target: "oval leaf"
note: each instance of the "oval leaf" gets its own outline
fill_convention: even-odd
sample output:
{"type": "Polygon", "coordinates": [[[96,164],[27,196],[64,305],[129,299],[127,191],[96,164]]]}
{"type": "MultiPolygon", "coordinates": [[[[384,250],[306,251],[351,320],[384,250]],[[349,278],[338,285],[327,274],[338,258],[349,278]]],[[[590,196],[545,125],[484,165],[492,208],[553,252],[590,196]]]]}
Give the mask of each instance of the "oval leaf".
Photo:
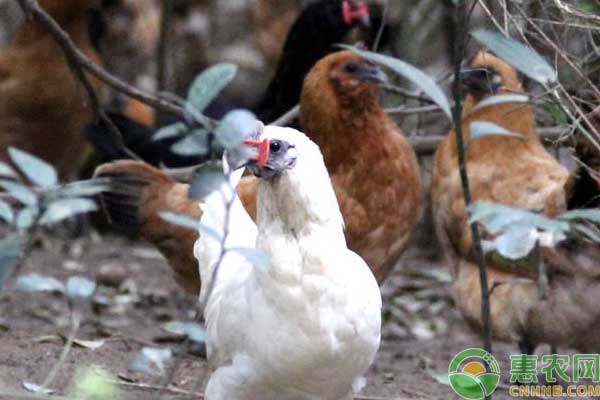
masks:
{"type": "Polygon", "coordinates": [[[71,199],[63,199],[55,201],[49,205],[40,220],[40,224],[45,225],[52,224],[75,215],[97,210],[95,202],[89,199],[77,198],[73,198],[71,199]]]}
{"type": "Polygon", "coordinates": [[[196,231],[198,229],[200,222],[189,217],[185,215],[168,212],[161,212],[159,214],[161,218],[170,223],[175,225],[184,227],[196,231]]]}
{"type": "Polygon", "coordinates": [[[417,86],[437,104],[443,111],[449,119],[452,119],[450,105],[446,96],[443,91],[431,77],[423,72],[419,69],[405,62],[395,58],[372,52],[360,50],[354,47],[345,45],[339,46],[349,50],[364,58],[385,66],[411,82],[417,86]]]}
{"type": "Polygon", "coordinates": [[[171,150],[173,153],[185,156],[192,156],[205,155],[209,153],[209,143],[207,131],[202,129],[194,129],[186,136],[171,146],[171,150]]]}
{"type": "Polygon", "coordinates": [[[495,105],[510,103],[529,103],[529,97],[525,95],[519,94],[499,94],[484,99],[477,104],[472,110],[473,111],[495,105]]]}
{"type": "Polygon", "coordinates": [[[203,113],[206,108],[229,83],[233,80],[237,73],[237,66],[226,63],[221,63],[213,66],[207,69],[197,76],[189,89],[187,99],[186,108],[191,107],[199,113],[203,113]]]}
{"type": "Polygon", "coordinates": [[[20,183],[12,181],[0,179],[0,188],[4,189],[8,193],[17,200],[23,204],[28,205],[33,205],[37,204],[37,197],[35,193],[30,189],[24,185],[20,183]]]}
{"type": "Polygon", "coordinates": [[[10,205],[4,201],[0,200],[0,219],[1,219],[10,224],[14,223],[14,213],[10,205]]]}
{"type": "Polygon", "coordinates": [[[501,58],[519,70],[529,77],[543,84],[547,84],[557,81],[557,76],[556,71],[549,65],[547,61],[536,52],[519,42],[505,36],[498,32],[482,29],[472,33],[473,37],[496,54],[501,58]]]}
{"type": "Polygon", "coordinates": [[[204,343],[206,339],[206,332],[204,328],[198,324],[191,322],[176,321],[172,321],[164,325],[165,330],[178,335],[185,335],[191,340],[200,343],[204,343]]]}
{"type": "Polygon", "coordinates": [[[39,212],[38,206],[29,206],[24,208],[19,211],[16,217],[15,224],[18,229],[22,231],[30,228],[35,222],[39,212]]]}
{"type": "Polygon", "coordinates": [[[496,251],[504,257],[511,260],[518,260],[527,256],[535,247],[537,240],[537,235],[535,229],[519,228],[512,228],[507,230],[507,232],[497,238],[493,241],[496,251]]]}
{"type": "Polygon", "coordinates": [[[511,132],[500,126],[492,122],[488,121],[472,121],[469,126],[469,131],[470,139],[473,140],[480,139],[485,137],[494,136],[501,136],[524,140],[525,136],[521,134],[517,133],[511,132]]]}
{"type": "Polygon", "coordinates": [[[7,164],[3,162],[0,162],[0,177],[16,178],[18,177],[14,169],[7,164]]]}
{"type": "Polygon", "coordinates": [[[79,277],[75,276],[68,279],[66,286],[66,290],[65,294],[70,298],[74,300],[88,298],[92,296],[96,288],[96,283],[92,280],[83,277],[79,277]]]}
{"type": "Polygon", "coordinates": [[[49,395],[54,393],[54,391],[50,389],[48,389],[42,386],[29,382],[23,382],[22,384],[25,389],[30,392],[45,395],[49,395]]]}
{"type": "Polygon", "coordinates": [[[59,189],[58,192],[61,197],[79,197],[94,196],[103,192],[110,190],[110,180],[106,178],[98,178],[94,179],[86,180],[66,184],[59,189]]]}
{"type": "Polygon", "coordinates": [[[227,181],[227,179],[223,172],[223,167],[220,162],[212,161],[204,164],[197,168],[191,180],[188,196],[192,198],[200,199],[204,198],[214,191],[221,190],[223,186],[227,181]]]}
{"type": "Polygon", "coordinates": [[[186,125],[181,122],[177,122],[177,123],[169,125],[158,130],[153,136],[153,141],[158,141],[171,138],[180,136],[184,134],[188,129],[186,125]]]}
{"type": "Polygon", "coordinates": [[[35,156],[12,147],[9,147],[8,152],[13,162],[33,184],[37,185],[43,188],[48,188],[57,184],[58,178],[55,168],[49,164],[35,156]]]}
{"type": "Polygon", "coordinates": [[[17,234],[12,234],[0,239],[0,289],[2,288],[6,280],[10,275],[18,262],[22,251],[23,243],[23,239],[17,234]]]}
{"type": "Polygon", "coordinates": [[[257,124],[256,116],[252,113],[246,110],[234,110],[226,114],[215,130],[215,134],[218,141],[222,144],[225,149],[230,149],[239,146],[245,139],[250,137],[255,133],[257,124]]]}
{"type": "Polygon", "coordinates": [[[50,277],[46,277],[36,274],[30,274],[18,278],[16,284],[16,290],[24,292],[55,292],[64,293],[65,289],[63,283],[54,278],[50,277]]]}
{"type": "Polygon", "coordinates": [[[172,353],[170,349],[164,349],[149,347],[144,347],[138,355],[131,365],[131,369],[151,375],[163,375],[166,369],[166,364],[172,359],[172,353]]]}
{"type": "Polygon", "coordinates": [[[569,220],[583,220],[592,222],[600,225],[600,209],[580,209],[578,210],[574,210],[568,211],[559,215],[558,219],[569,220]]]}

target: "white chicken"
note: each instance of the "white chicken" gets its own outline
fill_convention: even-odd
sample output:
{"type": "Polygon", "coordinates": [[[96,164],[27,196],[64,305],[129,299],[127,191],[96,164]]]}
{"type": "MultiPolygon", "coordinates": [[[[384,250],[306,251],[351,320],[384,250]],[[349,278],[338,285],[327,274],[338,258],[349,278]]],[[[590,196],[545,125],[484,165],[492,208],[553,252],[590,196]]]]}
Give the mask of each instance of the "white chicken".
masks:
{"type": "Polygon", "coordinates": [[[207,329],[207,348],[209,360],[216,369],[210,378],[205,395],[207,400],[349,400],[365,384],[362,376],[373,361],[380,342],[381,316],[381,295],[373,274],[362,259],[347,248],[343,231],[343,219],[319,148],[302,133],[294,129],[266,126],[261,136],[264,144],[269,143],[268,155],[260,162],[251,162],[249,166],[260,179],[258,197],[258,227],[251,220],[233,190],[242,175],[242,170],[235,171],[230,182],[223,185],[221,193],[214,192],[204,201],[201,235],[195,246],[195,254],[199,261],[203,289],[210,287],[214,269],[222,249],[216,236],[207,234],[206,226],[222,234],[228,222],[226,249],[245,247],[244,251],[228,251],[221,263],[210,298],[204,299],[206,289],[199,300],[207,302],[204,312],[207,329]],[[223,198],[232,200],[231,211],[227,220],[223,198]],[[263,262],[256,261],[261,257],[247,256],[253,252],[262,254],[263,262]]]}

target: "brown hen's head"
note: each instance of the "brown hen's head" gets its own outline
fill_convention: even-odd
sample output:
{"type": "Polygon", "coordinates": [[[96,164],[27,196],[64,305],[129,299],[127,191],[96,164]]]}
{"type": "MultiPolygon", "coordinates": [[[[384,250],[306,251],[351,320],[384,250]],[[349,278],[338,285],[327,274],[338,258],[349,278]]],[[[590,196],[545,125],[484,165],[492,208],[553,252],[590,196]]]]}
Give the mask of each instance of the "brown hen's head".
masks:
{"type": "Polygon", "coordinates": [[[468,67],[464,68],[461,72],[461,81],[466,93],[474,97],[478,101],[487,96],[502,93],[522,93],[523,89],[521,81],[516,70],[504,61],[488,53],[481,51],[474,56],[468,63],[468,67]]]}
{"type": "Polygon", "coordinates": [[[343,51],[334,53],[323,58],[313,67],[305,79],[301,99],[301,107],[321,97],[321,101],[334,100],[330,97],[335,98],[338,106],[354,109],[370,109],[372,105],[379,105],[380,90],[379,85],[387,81],[387,77],[380,67],[373,63],[360,57],[349,51],[343,51]]]}

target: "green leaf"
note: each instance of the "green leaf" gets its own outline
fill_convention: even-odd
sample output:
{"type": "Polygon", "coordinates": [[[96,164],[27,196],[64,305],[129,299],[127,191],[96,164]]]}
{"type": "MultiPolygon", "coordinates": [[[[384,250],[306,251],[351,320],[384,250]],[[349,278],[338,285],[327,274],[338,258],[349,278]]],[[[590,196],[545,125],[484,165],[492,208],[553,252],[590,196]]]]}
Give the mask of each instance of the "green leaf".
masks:
{"type": "Polygon", "coordinates": [[[450,386],[450,380],[447,372],[440,372],[427,368],[426,371],[436,382],[441,384],[443,385],[450,386]]]}
{"type": "Polygon", "coordinates": [[[40,220],[40,224],[45,225],[49,225],[78,214],[85,213],[97,210],[97,205],[93,200],[81,198],[70,198],[66,199],[61,199],[54,202],[49,205],[40,220]]]}
{"type": "Polygon", "coordinates": [[[423,72],[419,69],[405,62],[395,58],[372,52],[360,50],[354,47],[346,45],[341,45],[341,47],[349,50],[364,58],[385,66],[406,79],[410,81],[417,86],[435,102],[442,109],[449,119],[452,119],[450,105],[446,96],[443,91],[431,77],[423,72]]]}
{"type": "Polygon", "coordinates": [[[14,213],[11,206],[7,203],[1,200],[0,201],[0,218],[9,224],[13,224],[15,217],[14,218],[14,213]]]}
{"type": "Polygon", "coordinates": [[[172,358],[172,354],[171,350],[167,348],[165,349],[149,347],[144,347],[130,366],[133,370],[151,375],[163,375],[166,370],[166,364],[169,363],[172,358]]]}
{"type": "Polygon", "coordinates": [[[14,169],[7,164],[3,162],[0,162],[0,177],[17,178],[18,178],[18,176],[14,169]]]}
{"type": "MultiPolygon", "coordinates": [[[[121,399],[121,391],[116,382],[114,377],[104,370],[97,367],[87,367],[78,369],[75,379],[73,380],[74,384],[67,398],[74,400],[117,400],[121,399]]],[[[74,344],[77,344],[74,339],[74,344]]]]}
{"type": "Polygon", "coordinates": [[[196,169],[193,175],[188,193],[189,198],[202,199],[204,198],[214,191],[221,190],[222,186],[227,182],[227,179],[223,172],[223,167],[221,162],[213,161],[209,161],[196,169]]]}
{"type": "Polygon", "coordinates": [[[267,255],[262,251],[255,248],[235,247],[233,248],[228,248],[227,251],[230,252],[234,252],[239,254],[247,260],[251,264],[256,267],[263,267],[268,265],[269,260],[267,255]]]}
{"type": "Polygon", "coordinates": [[[521,140],[525,139],[524,135],[517,133],[511,132],[500,126],[492,122],[488,121],[474,121],[470,123],[469,128],[470,139],[474,140],[492,136],[501,136],[513,138],[521,140]]]}
{"type": "Polygon", "coordinates": [[[12,234],[0,239],[0,290],[4,286],[5,280],[9,277],[20,258],[23,246],[24,245],[23,240],[18,234],[12,234]]]}
{"type": "Polygon", "coordinates": [[[83,348],[86,348],[91,350],[95,350],[103,346],[106,342],[103,340],[89,340],[73,339],[73,344],[83,348]]]}
{"type": "Polygon", "coordinates": [[[518,226],[507,229],[505,233],[495,238],[493,242],[496,251],[504,257],[511,260],[517,260],[527,257],[535,247],[538,239],[537,240],[536,230],[529,227],[518,226]]]}
{"type": "Polygon", "coordinates": [[[22,209],[18,212],[16,217],[15,224],[18,229],[22,231],[30,228],[34,223],[39,213],[39,207],[35,206],[29,206],[22,209]]]}
{"type": "Polygon", "coordinates": [[[227,113],[216,128],[215,133],[217,140],[222,144],[225,149],[230,149],[238,146],[247,138],[251,137],[256,131],[257,127],[256,116],[252,113],[246,110],[237,109],[227,113]]]}
{"type": "Polygon", "coordinates": [[[197,76],[189,89],[187,99],[186,108],[191,107],[196,112],[203,113],[206,108],[217,96],[235,77],[237,73],[237,65],[222,63],[213,66],[207,69],[197,76]]]}
{"type": "Polygon", "coordinates": [[[17,279],[16,286],[16,290],[24,292],[52,292],[65,293],[65,287],[63,283],[54,278],[50,277],[46,277],[36,274],[28,274],[30,275],[21,276],[17,279]]]}
{"type": "Polygon", "coordinates": [[[558,216],[559,219],[568,220],[584,220],[592,222],[600,225],[600,209],[579,209],[577,210],[573,210],[563,213],[558,216]]]}
{"type": "Polygon", "coordinates": [[[49,164],[35,156],[12,147],[9,147],[8,152],[12,160],[32,183],[43,188],[48,188],[57,184],[58,178],[55,168],[49,164]]]}
{"type": "Polygon", "coordinates": [[[194,230],[198,230],[200,222],[182,214],[178,214],[170,212],[160,212],[159,214],[161,218],[170,223],[175,225],[180,226],[194,230]]]}
{"type": "Polygon", "coordinates": [[[186,136],[171,146],[171,151],[176,154],[187,156],[207,155],[210,151],[209,146],[208,134],[206,130],[202,129],[194,129],[186,136]]]}
{"type": "Polygon", "coordinates": [[[505,37],[504,35],[498,32],[482,29],[472,33],[473,37],[482,44],[487,47],[501,58],[522,72],[529,77],[543,84],[549,84],[555,82],[557,79],[556,71],[549,65],[547,61],[536,52],[523,44],[510,38],[505,37]]]}
{"type": "Polygon", "coordinates": [[[22,384],[25,389],[30,392],[39,394],[44,395],[49,395],[54,393],[54,391],[50,389],[44,387],[30,382],[23,382],[22,384]]]}
{"type": "Polygon", "coordinates": [[[472,111],[496,105],[510,103],[528,103],[530,98],[526,95],[518,94],[499,94],[486,98],[481,101],[474,107],[472,111]]]}
{"type": "Polygon", "coordinates": [[[188,129],[186,125],[181,122],[177,122],[177,123],[169,125],[158,130],[153,136],[153,141],[158,141],[174,137],[182,136],[188,129]]]}
{"type": "Polygon", "coordinates": [[[96,285],[95,281],[82,277],[75,276],[68,279],[66,286],[66,290],[65,294],[70,298],[74,300],[88,298],[92,296],[96,289],[96,285]]]}
{"type": "Polygon", "coordinates": [[[20,202],[25,205],[33,205],[37,204],[38,199],[35,193],[30,189],[24,185],[20,183],[8,180],[0,179],[0,188],[4,189],[8,193],[13,197],[20,202]]]}
{"type": "Polygon", "coordinates": [[[81,197],[94,196],[103,192],[110,190],[111,187],[109,178],[96,178],[93,179],[69,183],[64,185],[58,189],[58,195],[62,197],[81,197]]]}
{"type": "Polygon", "coordinates": [[[164,325],[164,329],[172,333],[179,335],[185,335],[191,340],[200,343],[204,343],[206,339],[206,332],[204,328],[198,324],[191,322],[176,321],[172,321],[164,325]]]}

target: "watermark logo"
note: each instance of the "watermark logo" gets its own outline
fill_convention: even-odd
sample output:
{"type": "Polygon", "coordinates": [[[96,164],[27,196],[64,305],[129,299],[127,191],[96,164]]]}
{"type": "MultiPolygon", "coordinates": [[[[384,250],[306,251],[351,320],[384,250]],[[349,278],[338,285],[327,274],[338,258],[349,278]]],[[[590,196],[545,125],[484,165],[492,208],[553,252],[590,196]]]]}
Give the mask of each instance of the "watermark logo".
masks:
{"type": "Polygon", "coordinates": [[[494,356],[482,349],[472,348],[463,351],[456,355],[451,362],[449,367],[448,374],[451,386],[458,395],[467,400],[481,400],[492,394],[498,386],[500,376],[500,372],[498,363],[494,356]]]}

